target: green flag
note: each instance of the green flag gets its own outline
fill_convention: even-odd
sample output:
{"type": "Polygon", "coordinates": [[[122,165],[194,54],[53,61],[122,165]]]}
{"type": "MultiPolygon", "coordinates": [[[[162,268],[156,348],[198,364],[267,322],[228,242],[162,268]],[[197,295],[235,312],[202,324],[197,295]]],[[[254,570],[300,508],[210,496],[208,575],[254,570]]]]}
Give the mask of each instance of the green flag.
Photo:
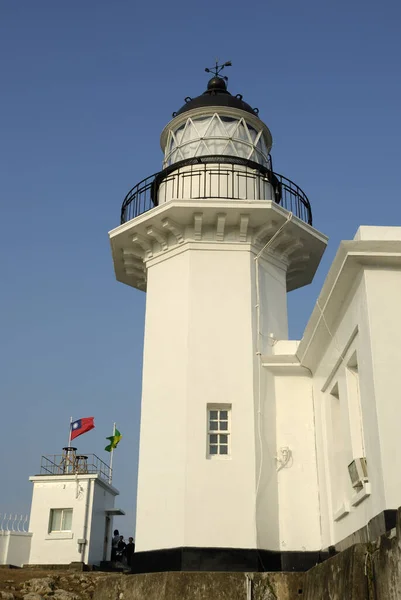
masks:
{"type": "Polygon", "coordinates": [[[106,438],[106,439],[111,441],[109,445],[105,447],[105,451],[110,452],[117,447],[118,444],[122,438],[122,436],[120,432],[116,429],[114,435],[106,438]]]}

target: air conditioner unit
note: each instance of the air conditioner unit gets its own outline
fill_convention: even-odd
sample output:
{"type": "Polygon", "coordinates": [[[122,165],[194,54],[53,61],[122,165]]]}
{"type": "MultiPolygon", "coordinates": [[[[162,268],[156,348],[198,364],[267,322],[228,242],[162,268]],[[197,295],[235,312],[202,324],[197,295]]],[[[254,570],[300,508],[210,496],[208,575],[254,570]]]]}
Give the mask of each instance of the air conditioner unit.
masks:
{"type": "Polygon", "coordinates": [[[348,469],[352,485],[354,488],[358,488],[362,487],[364,483],[368,481],[367,463],[365,456],[360,458],[356,458],[348,465],[348,469]]]}

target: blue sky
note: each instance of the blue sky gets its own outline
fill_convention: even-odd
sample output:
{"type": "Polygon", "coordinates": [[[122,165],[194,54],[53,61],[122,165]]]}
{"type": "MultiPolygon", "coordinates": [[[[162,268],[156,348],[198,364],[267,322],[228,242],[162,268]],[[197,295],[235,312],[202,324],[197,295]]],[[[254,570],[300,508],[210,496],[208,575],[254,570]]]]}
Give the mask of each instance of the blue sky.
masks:
{"type": "Polygon", "coordinates": [[[41,454],[57,453],[67,442],[69,417],[96,416],[96,429],[76,440],[80,452],[94,452],[105,460],[104,443],[115,420],[124,436],[115,456],[115,483],[122,493],[118,503],[129,516],[116,523],[127,537],[132,532],[136,485],[145,294],[115,282],[107,233],[119,223],[120,205],[127,191],[137,182],[161,168],[160,131],[187,97],[203,92],[208,81],[203,67],[213,65],[215,57],[234,62],[229,74],[229,89],[260,109],[260,116],[272,130],[274,168],[302,186],[312,204],[315,226],[330,237],[330,244],[312,285],[289,295],[290,337],[300,338],[340,240],[352,238],[359,224],[401,225],[399,174],[401,127],[400,34],[401,7],[396,0],[377,2],[357,0],[268,0],[246,4],[237,0],[195,3],[173,0],[168,2],[31,0],[26,2],[0,1],[0,177],[1,255],[0,334],[1,468],[0,511],[29,512],[31,490],[28,476],[38,472],[41,454]]]}

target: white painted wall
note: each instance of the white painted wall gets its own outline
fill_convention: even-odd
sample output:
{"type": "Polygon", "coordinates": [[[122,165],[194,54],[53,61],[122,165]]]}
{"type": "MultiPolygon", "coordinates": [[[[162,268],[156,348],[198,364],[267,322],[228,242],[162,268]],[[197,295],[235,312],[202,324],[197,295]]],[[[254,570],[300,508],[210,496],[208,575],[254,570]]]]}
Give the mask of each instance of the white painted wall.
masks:
{"type": "Polygon", "coordinates": [[[188,296],[190,311],[188,338],[188,370],[186,430],[187,464],[185,514],[185,546],[255,547],[255,469],[254,458],[255,438],[253,418],[254,389],[253,372],[253,336],[251,292],[252,255],[247,251],[235,252],[225,249],[213,252],[213,260],[208,250],[193,250],[189,253],[190,273],[188,296]],[[232,405],[231,458],[227,459],[206,459],[206,403],[228,403],[232,405]]]}
{"type": "Polygon", "coordinates": [[[29,529],[32,534],[32,539],[29,564],[66,564],[77,561],[93,564],[103,559],[103,549],[105,528],[106,510],[114,507],[114,498],[119,493],[116,489],[99,479],[97,475],[57,475],[53,476],[35,476],[30,478],[34,485],[33,490],[29,529]],[[59,508],[73,508],[72,532],[50,533],[49,529],[50,511],[59,508]],[[86,539],[85,545],[78,544],[78,539],[86,539]]]}
{"type": "Polygon", "coordinates": [[[138,477],[136,532],[136,550],[182,546],[184,542],[185,482],[186,449],[185,445],[187,368],[188,354],[187,340],[188,334],[188,316],[189,254],[181,254],[170,260],[161,262],[150,268],[148,274],[144,350],[141,420],[138,477]]]}
{"type": "Polygon", "coordinates": [[[20,567],[29,562],[29,557],[32,534],[26,532],[0,531],[0,565],[11,565],[20,567]]]}
{"type": "MultiPolygon", "coordinates": [[[[148,261],[148,272],[138,492],[136,546],[138,551],[183,546],[229,547],[256,548],[255,494],[257,471],[255,417],[257,411],[255,387],[258,383],[255,338],[255,263],[249,247],[211,243],[207,245],[192,243],[186,245],[173,256],[148,261]],[[208,403],[228,403],[232,405],[232,450],[230,459],[208,459],[206,455],[206,412],[208,403]]],[[[273,326],[283,336],[287,330],[285,292],[285,269],[276,264],[267,266],[263,263],[261,269],[261,311],[268,310],[271,316],[262,326],[263,333],[273,326]]],[[[266,511],[272,507],[266,502],[259,515],[266,521],[266,511]]],[[[268,485],[277,493],[275,480],[268,485]]],[[[273,515],[277,524],[277,505],[273,515]]]]}
{"type": "Polygon", "coordinates": [[[282,469],[279,461],[276,462],[278,483],[279,524],[280,551],[315,551],[321,549],[319,490],[318,492],[317,463],[315,447],[314,402],[311,377],[306,370],[302,369],[300,374],[275,375],[275,396],[277,404],[277,456],[282,459],[282,449],[288,449],[290,458],[282,469]]]}
{"type": "Polygon", "coordinates": [[[255,441],[255,454],[256,508],[257,536],[257,547],[263,549],[278,550],[280,542],[279,529],[279,514],[277,472],[275,459],[277,450],[277,431],[276,424],[277,404],[274,389],[274,377],[262,368],[260,378],[260,385],[261,397],[259,406],[259,366],[256,362],[255,369],[255,382],[256,398],[254,411],[255,441]]]}
{"type": "Polygon", "coordinates": [[[332,337],[325,351],[322,347],[322,359],[314,376],[314,392],[317,400],[316,404],[318,429],[317,438],[319,457],[319,480],[321,484],[322,510],[323,548],[337,543],[362,527],[372,518],[385,508],[381,463],[380,441],[376,415],[375,380],[372,367],[371,343],[366,298],[365,279],[362,274],[356,281],[352,289],[348,291],[348,298],[337,318],[337,323],[332,332],[332,337]],[[355,457],[353,452],[346,378],[346,366],[348,359],[355,350],[358,355],[362,420],[365,443],[365,454],[368,461],[371,478],[372,494],[357,506],[352,506],[352,499],[355,493],[348,474],[348,465],[355,457]],[[336,384],[338,388],[338,399],[331,392],[336,384]]]}
{"type": "Polygon", "coordinates": [[[342,245],[325,282],[321,295],[306,330],[306,338],[301,341],[299,355],[314,371],[313,381],[316,412],[315,416],[319,490],[321,501],[322,533],[322,546],[337,545],[367,524],[374,517],[384,510],[397,508],[401,503],[401,496],[397,466],[401,458],[401,442],[397,420],[398,392],[400,388],[399,343],[401,328],[399,309],[401,298],[401,228],[363,227],[358,230],[354,241],[342,245]],[[347,465],[358,456],[366,456],[368,468],[369,482],[359,493],[352,487],[347,465]],[[356,357],[358,364],[357,376],[350,368],[356,357]]]}
{"type": "Polygon", "coordinates": [[[97,564],[102,561],[110,559],[111,551],[111,543],[113,527],[113,519],[110,517],[109,525],[107,548],[106,556],[104,556],[104,544],[106,532],[106,511],[114,508],[115,502],[115,498],[118,493],[116,489],[106,484],[101,480],[96,480],[94,487],[92,504],[91,517],[89,525],[89,532],[87,536],[88,544],[86,551],[85,562],[89,564],[97,564]]]}
{"type": "Polygon", "coordinates": [[[0,532],[0,564],[7,564],[7,553],[8,541],[8,537],[6,537],[6,532],[0,532]]]}
{"type": "Polygon", "coordinates": [[[257,537],[257,547],[263,549],[280,550],[278,483],[276,467],[277,429],[277,406],[274,377],[261,366],[262,355],[271,354],[276,339],[287,339],[288,335],[286,277],[285,265],[272,254],[269,260],[265,260],[262,256],[258,258],[258,270],[253,257],[254,266],[252,273],[252,305],[254,309],[254,329],[255,333],[254,350],[254,378],[255,398],[254,407],[255,453],[256,509],[257,537]],[[259,343],[256,342],[257,321],[256,306],[260,306],[259,327],[259,343]],[[259,275],[259,298],[257,297],[256,278],[257,271],[259,275]],[[259,348],[260,355],[255,354],[259,348]]]}
{"type": "Polygon", "coordinates": [[[397,508],[401,503],[401,492],[397,467],[401,459],[401,438],[398,432],[398,392],[401,378],[399,366],[401,327],[399,308],[401,300],[401,228],[362,227],[353,241],[343,243],[328,275],[301,342],[282,342],[264,347],[265,386],[263,405],[263,472],[258,499],[258,532],[264,548],[276,536],[278,550],[316,550],[334,545],[340,548],[342,543],[384,510],[397,508]],[[363,456],[367,459],[369,482],[359,491],[352,487],[348,467],[352,460],[363,456]],[[275,472],[275,457],[284,446],[291,450],[291,459],[286,467],[275,472]],[[263,503],[270,512],[269,519],[262,521],[263,500],[270,492],[270,502],[263,503]],[[277,499],[273,493],[274,487],[268,483],[277,479],[277,499]],[[278,525],[272,516],[276,505],[279,517],[278,525]]]}
{"type": "MultiPolygon", "coordinates": [[[[372,363],[374,376],[374,384],[377,425],[380,447],[382,472],[384,487],[385,504],[387,508],[398,508],[401,504],[401,488],[398,467],[401,463],[401,439],[399,423],[400,392],[401,388],[400,348],[401,332],[401,259],[400,266],[390,269],[377,269],[371,268],[365,270],[365,281],[371,344],[372,363]]],[[[397,228],[398,232],[401,238],[401,228],[397,228]]]]}

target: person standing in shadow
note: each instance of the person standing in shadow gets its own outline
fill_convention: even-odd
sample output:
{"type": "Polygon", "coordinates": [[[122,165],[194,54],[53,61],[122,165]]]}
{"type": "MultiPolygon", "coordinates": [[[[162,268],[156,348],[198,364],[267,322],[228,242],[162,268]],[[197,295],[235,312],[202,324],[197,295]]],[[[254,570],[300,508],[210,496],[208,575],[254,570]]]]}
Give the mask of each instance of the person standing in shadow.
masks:
{"type": "Polygon", "coordinates": [[[127,566],[132,568],[133,558],[135,550],[135,544],[133,538],[134,537],[129,537],[129,540],[125,547],[125,551],[124,551],[127,563],[127,566]]]}
{"type": "Polygon", "coordinates": [[[112,542],[111,557],[111,561],[114,562],[116,561],[116,558],[119,540],[120,540],[119,530],[115,529],[113,535],[112,542]]]}

